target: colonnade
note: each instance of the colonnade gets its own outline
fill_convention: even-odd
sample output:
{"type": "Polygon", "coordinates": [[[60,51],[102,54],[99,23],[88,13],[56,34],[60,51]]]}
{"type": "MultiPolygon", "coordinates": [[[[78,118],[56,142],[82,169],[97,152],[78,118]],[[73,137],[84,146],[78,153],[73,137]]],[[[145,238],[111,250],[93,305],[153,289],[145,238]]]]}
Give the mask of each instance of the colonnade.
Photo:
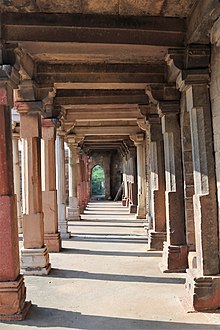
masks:
{"type": "MultiPolygon", "coordinates": [[[[200,70],[191,67],[183,70],[176,68],[175,85],[166,87],[172,89],[168,99],[156,99],[151,90],[152,104],[147,109],[144,120],[147,125],[138,125],[143,131],[130,135],[133,145],[123,156],[123,176],[124,190],[122,203],[139,219],[149,220],[149,234],[148,249],[163,251],[159,266],[163,272],[186,272],[186,297],[191,309],[202,310],[220,307],[219,230],[218,181],[216,175],[218,171],[218,154],[219,136],[215,125],[213,125],[209,89],[209,72],[206,67],[200,70]]],[[[90,197],[89,157],[79,146],[84,137],[66,133],[59,127],[57,120],[49,118],[42,119],[42,104],[33,100],[16,102],[16,109],[20,116],[20,126],[13,124],[13,145],[10,107],[12,107],[12,89],[10,80],[2,82],[0,89],[0,270],[0,319],[23,319],[31,305],[26,301],[26,292],[23,275],[20,274],[20,267],[24,275],[48,275],[51,268],[49,252],[59,252],[61,248],[61,239],[70,237],[67,220],[80,220],[80,215],[86,207],[90,197]],[[66,210],[65,157],[64,142],[67,141],[69,156],[69,205],[66,210]],[[20,199],[20,175],[18,145],[19,137],[22,141],[22,213],[20,199]],[[23,233],[24,240],[19,261],[18,230],[23,233]]],[[[188,55],[194,57],[191,49],[188,55]]],[[[196,50],[197,57],[200,50],[196,50]]]]}

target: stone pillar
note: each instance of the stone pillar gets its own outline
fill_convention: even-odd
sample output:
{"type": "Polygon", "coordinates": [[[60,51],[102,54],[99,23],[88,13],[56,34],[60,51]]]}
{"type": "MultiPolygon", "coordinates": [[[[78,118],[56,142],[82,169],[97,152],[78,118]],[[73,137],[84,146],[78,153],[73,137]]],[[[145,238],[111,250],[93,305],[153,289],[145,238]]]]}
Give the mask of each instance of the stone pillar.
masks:
{"type": "Polygon", "coordinates": [[[185,81],[186,102],[187,110],[190,114],[191,136],[192,142],[193,164],[194,183],[195,193],[193,197],[195,229],[196,255],[196,264],[193,269],[187,270],[186,287],[188,294],[188,300],[191,306],[196,310],[216,309],[220,307],[220,276],[215,276],[219,274],[219,245],[218,228],[217,205],[216,200],[217,198],[216,189],[215,168],[213,146],[213,138],[209,91],[207,82],[209,78],[209,74],[205,74],[202,82],[201,72],[197,84],[194,79],[190,85],[190,75],[187,76],[187,84],[185,81]]]}
{"type": "Polygon", "coordinates": [[[129,199],[129,195],[128,186],[129,185],[128,178],[128,172],[127,174],[128,168],[127,169],[128,165],[128,164],[127,160],[126,155],[124,155],[123,160],[123,193],[122,202],[122,206],[128,206],[129,199]]]}
{"type": "Polygon", "coordinates": [[[131,184],[130,182],[131,188],[130,186],[131,192],[131,199],[132,203],[130,205],[130,213],[137,213],[137,206],[138,202],[137,197],[137,174],[136,153],[134,148],[130,148],[129,153],[130,151],[131,163],[131,184]]]}
{"type": "Polygon", "coordinates": [[[149,232],[149,236],[148,247],[151,250],[163,250],[163,244],[166,239],[166,222],[165,199],[165,181],[164,158],[164,151],[162,130],[159,115],[149,115],[148,119],[150,127],[150,189],[149,193],[150,197],[149,204],[149,215],[152,228],[149,232]]]}
{"type": "Polygon", "coordinates": [[[56,179],[56,171],[55,150],[56,128],[53,119],[42,119],[42,129],[41,152],[42,160],[41,158],[42,180],[42,204],[44,216],[44,241],[48,248],[49,252],[59,252],[61,249],[61,241],[60,234],[58,231],[58,209],[57,202],[56,179]]]}
{"type": "Polygon", "coordinates": [[[138,184],[137,183],[138,189],[138,200],[137,215],[137,219],[146,219],[146,185],[145,164],[145,146],[144,141],[145,143],[144,134],[142,133],[137,133],[136,135],[131,137],[137,149],[137,176],[138,176],[137,180],[138,184]]]}
{"type": "Polygon", "coordinates": [[[23,171],[24,177],[23,176],[25,191],[25,207],[23,217],[23,225],[24,245],[21,251],[21,268],[24,274],[31,275],[47,275],[51,268],[49,261],[49,256],[47,247],[44,244],[44,225],[42,207],[41,171],[41,119],[37,102],[19,102],[16,104],[17,109],[20,114],[20,133],[23,140],[24,167],[23,171]]]}
{"type": "Polygon", "coordinates": [[[19,135],[19,134],[14,132],[12,138],[13,158],[13,162],[14,182],[14,191],[16,195],[17,199],[17,208],[18,228],[18,233],[22,233],[23,232],[22,225],[22,221],[21,202],[21,183],[20,168],[19,151],[19,147],[18,145],[20,136],[19,135]]]}
{"type": "Polygon", "coordinates": [[[62,238],[70,238],[71,234],[68,230],[68,222],[66,218],[66,196],[65,175],[65,156],[64,141],[64,137],[60,132],[57,134],[56,143],[56,178],[57,190],[58,212],[58,229],[62,238]]]}
{"type": "Polygon", "coordinates": [[[184,189],[184,203],[185,213],[186,235],[186,241],[188,249],[188,256],[189,268],[191,268],[194,262],[195,252],[195,237],[194,214],[193,200],[194,192],[193,164],[192,155],[192,149],[190,121],[190,117],[189,112],[186,111],[186,101],[185,92],[183,92],[181,96],[181,113],[180,120],[181,130],[182,152],[183,169],[184,189]]]}
{"type": "Polygon", "coordinates": [[[161,267],[162,271],[167,272],[185,272],[187,265],[187,248],[185,238],[184,208],[183,197],[183,179],[182,172],[181,149],[179,118],[179,102],[160,102],[160,112],[161,116],[164,145],[165,165],[165,181],[166,185],[165,189],[166,219],[167,240],[164,244],[162,262],[161,267]]]}
{"type": "Polygon", "coordinates": [[[80,220],[80,215],[78,202],[77,195],[77,184],[78,168],[77,170],[78,163],[77,165],[78,159],[78,143],[75,137],[68,137],[69,158],[69,207],[67,208],[68,214],[68,220],[80,220]]]}
{"type": "Polygon", "coordinates": [[[20,320],[24,319],[29,309],[31,304],[25,302],[26,296],[26,290],[23,275],[20,275],[19,250],[18,239],[17,207],[16,196],[14,193],[13,180],[13,165],[12,146],[11,123],[11,113],[10,109],[7,105],[8,101],[7,96],[7,86],[5,85],[0,86],[0,229],[1,227],[0,234],[0,320],[20,320]]]}

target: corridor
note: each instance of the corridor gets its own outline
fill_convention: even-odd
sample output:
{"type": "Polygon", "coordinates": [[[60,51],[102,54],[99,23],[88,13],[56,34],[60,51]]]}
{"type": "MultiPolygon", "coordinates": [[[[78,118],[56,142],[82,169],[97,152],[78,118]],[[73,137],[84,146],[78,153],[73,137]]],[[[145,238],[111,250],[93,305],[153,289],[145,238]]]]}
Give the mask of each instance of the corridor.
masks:
{"type": "Polygon", "coordinates": [[[131,330],[140,329],[193,329],[197,330],[220,329],[220,314],[196,313],[186,313],[180,302],[180,297],[184,295],[184,274],[164,274],[160,272],[158,264],[161,260],[161,252],[146,252],[147,237],[141,220],[136,220],[134,215],[128,213],[128,209],[121,206],[120,202],[97,202],[88,204],[81,221],[69,221],[69,229],[72,235],[71,239],[63,240],[63,250],[59,253],[51,253],[50,257],[53,268],[49,276],[26,276],[25,280],[29,289],[27,298],[34,303],[25,321],[0,323],[0,330],[65,329],[92,329],[96,330],[119,329],[131,330]]]}

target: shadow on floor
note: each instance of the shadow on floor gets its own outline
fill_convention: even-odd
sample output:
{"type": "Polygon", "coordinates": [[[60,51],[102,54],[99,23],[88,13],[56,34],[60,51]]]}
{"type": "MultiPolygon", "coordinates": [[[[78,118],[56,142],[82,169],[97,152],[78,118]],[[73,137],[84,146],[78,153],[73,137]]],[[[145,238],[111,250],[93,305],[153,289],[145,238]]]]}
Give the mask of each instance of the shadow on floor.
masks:
{"type": "Polygon", "coordinates": [[[134,229],[139,228],[143,228],[143,222],[142,225],[137,226],[131,225],[132,226],[126,225],[128,226],[124,225],[120,225],[122,226],[115,225],[97,224],[98,225],[94,224],[90,224],[84,223],[82,220],[81,225],[72,223],[71,224],[69,220],[68,222],[68,226],[72,226],[76,227],[76,225],[78,229],[79,226],[88,227],[96,227],[109,228],[107,227],[116,228],[130,228],[134,229]]]}
{"type": "Polygon", "coordinates": [[[27,320],[16,322],[3,322],[3,324],[16,324],[22,326],[32,326],[38,328],[54,328],[58,327],[62,329],[68,328],[73,329],[102,330],[120,330],[136,330],[140,329],[151,330],[155,329],[168,330],[172,329],[175,330],[219,330],[220,328],[218,325],[199,324],[161,321],[146,320],[127,318],[111,317],[96,315],[90,315],[82,314],[78,312],[69,311],[58,309],[52,308],[40,307],[33,305],[26,319],[27,320]]]}
{"type": "Polygon", "coordinates": [[[92,236],[96,237],[97,236],[102,237],[117,236],[114,238],[121,237],[126,239],[129,238],[133,238],[142,240],[146,240],[147,236],[143,234],[138,234],[132,233],[134,234],[117,233],[93,233],[87,232],[89,233],[83,232],[73,232],[72,231],[73,235],[82,236],[92,236]]]}
{"type": "Polygon", "coordinates": [[[72,233],[72,235],[71,240],[78,241],[92,242],[101,243],[115,243],[120,244],[118,243],[128,244],[126,243],[133,244],[147,244],[147,239],[142,240],[144,239],[130,238],[131,239],[125,238],[104,238],[92,237],[74,236],[74,233],[72,233]]]}
{"type": "MultiPolygon", "coordinates": [[[[143,224],[144,220],[143,221],[133,220],[125,220],[119,219],[121,220],[113,219],[108,219],[107,217],[105,218],[98,217],[97,219],[95,218],[87,219],[89,218],[85,219],[81,214],[82,219],[77,221],[77,226],[80,221],[83,225],[84,222],[100,222],[117,223],[126,223],[143,224]]],[[[68,223],[71,223],[71,220],[69,220],[68,219],[68,223]]],[[[76,220],[72,220],[74,223],[75,221],[76,220]]]]}
{"type": "Polygon", "coordinates": [[[143,283],[154,283],[175,284],[182,284],[186,283],[184,278],[179,278],[157,277],[151,277],[135,275],[126,275],[116,274],[96,273],[92,273],[83,271],[79,271],[66,269],[59,269],[53,268],[50,273],[48,277],[59,278],[67,278],[86,279],[93,280],[110,281],[127,282],[134,283],[132,282],[143,283]]]}
{"type": "Polygon", "coordinates": [[[62,248],[62,249],[61,253],[68,254],[74,254],[91,255],[95,255],[112,256],[116,256],[135,257],[162,257],[162,253],[156,252],[133,252],[115,251],[105,251],[107,250],[102,251],[96,250],[78,249],[66,248],[62,248]]]}

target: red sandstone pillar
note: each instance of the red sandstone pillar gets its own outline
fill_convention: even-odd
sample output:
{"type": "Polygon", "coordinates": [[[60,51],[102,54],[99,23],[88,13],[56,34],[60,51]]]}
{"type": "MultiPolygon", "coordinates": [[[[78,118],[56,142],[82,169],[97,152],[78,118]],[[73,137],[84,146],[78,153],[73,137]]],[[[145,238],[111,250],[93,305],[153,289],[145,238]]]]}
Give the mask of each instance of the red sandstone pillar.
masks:
{"type": "Polygon", "coordinates": [[[25,208],[23,218],[23,224],[24,246],[21,251],[21,267],[24,274],[33,275],[47,275],[51,268],[49,261],[49,256],[47,247],[44,244],[44,225],[42,207],[41,171],[41,117],[39,111],[41,105],[36,102],[17,102],[16,104],[18,112],[20,113],[20,130],[21,138],[23,138],[24,168],[23,172],[24,178],[23,176],[25,191],[25,208]]]}
{"type": "Polygon", "coordinates": [[[165,166],[165,179],[166,187],[165,191],[166,213],[167,242],[164,243],[163,254],[163,258],[161,268],[164,272],[184,272],[187,267],[187,248],[185,238],[184,210],[183,195],[183,182],[182,169],[181,152],[180,129],[178,117],[179,109],[179,102],[163,102],[159,104],[162,118],[162,128],[164,144],[165,166]]]}
{"type": "Polygon", "coordinates": [[[29,309],[31,304],[25,302],[26,296],[26,290],[23,277],[20,273],[18,238],[18,233],[16,197],[14,193],[13,182],[13,166],[12,147],[11,124],[11,112],[7,104],[7,86],[1,86],[0,89],[0,229],[1,227],[0,234],[0,320],[19,320],[24,319],[29,309]]]}
{"type": "Polygon", "coordinates": [[[195,194],[193,198],[195,229],[196,257],[193,267],[187,270],[186,287],[188,294],[187,298],[191,308],[199,311],[209,309],[215,309],[220,307],[220,278],[219,273],[220,269],[219,264],[219,238],[218,233],[219,227],[218,222],[217,205],[215,169],[213,146],[213,136],[211,114],[208,84],[209,78],[208,74],[201,75],[198,71],[198,83],[195,82],[195,72],[192,81],[190,79],[190,73],[187,77],[187,83],[181,86],[185,89],[186,97],[186,102],[187,110],[190,115],[191,136],[192,142],[193,167],[195,194]]]}
{"type": "Polygon", "coordinates": [[[58,231],[58,207],[57,202],[56,179],[56,171],[55,150],[56,128],[55,122],[51,119],[42,119],[42,139],[41,143],[42,147],[41,150],[42,160],[41,164],[42,170],[42,201],[44,217],[44,241],[48,248],[49,252],[59,252],[61,249],[61,241],[60,234],[58,231]]]}
{"type": "Polygon", "coordinates": [[[149,115],[148,119],[150,127],[150,174],[149,211],[149,220],[152,225],[149,234],[148,248],[151,250],[163,250],[163,244],[166,239],[166,222],[165,199],[165,181],[164,158],[164,151],[162,130],[159,115],[149,115]]]}

